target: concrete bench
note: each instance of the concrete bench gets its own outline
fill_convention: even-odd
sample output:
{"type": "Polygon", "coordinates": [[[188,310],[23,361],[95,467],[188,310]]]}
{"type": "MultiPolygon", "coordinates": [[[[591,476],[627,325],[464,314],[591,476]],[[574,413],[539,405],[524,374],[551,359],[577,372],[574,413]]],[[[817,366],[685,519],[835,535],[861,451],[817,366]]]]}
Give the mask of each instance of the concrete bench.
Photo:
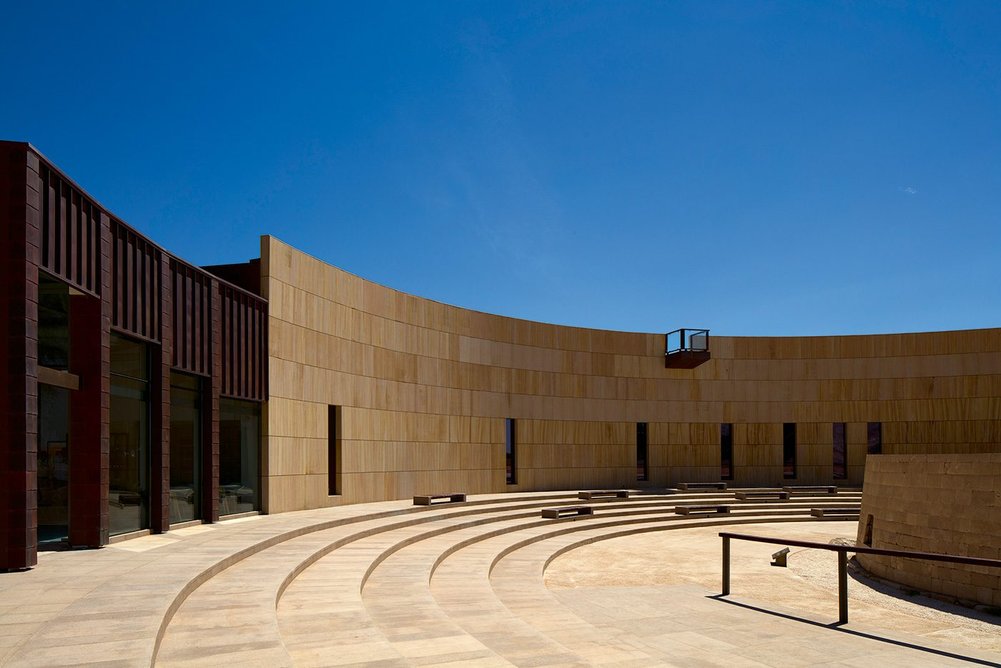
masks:
{"type": "Polygon", "coordinates": [[[739,491],[735,492],[735,496],[739,500],[774,499],[785,500],[789,499],[790,495],[789,491],[769,490],[762,490],[760,491],[739,491]]]}
{"type": "Polygon", "coordinates": [[[580,499],[589,500],[597,498],[611,497],[614,498],[629,498],[630,492],[627,490],[595,490],[591,491],[582,491],[578,492],[578,498],[580,499]]]}
{"type": "Polygon", "coordinates": [[[694,505],[692,506],[675,506],[675,513],[682,515],[707,514],[728,514],[731,508],[727,505],[694,505]]]}
{"type": "Polygon", "coordinates": [[[413,505],[432,505],[432,502],[436,500],[447,500],[443,503],[449,503],[466,502],[466,493],[454,493],[452,494],[420,495],[415,495],[413,498],[413,505]]]}
{"type": "Polygon", "coordinates": [[[589,506],[562,506],[560,507],[548,508],[542,509],[541,514],[543,518],[555,519],[566,516],[589,516],[594,514],[593,508],[589,506]]]}
{"type": "Polygon", "coordinates": [[[811,516],[819,518],[835,517],[839,518],[852,517],[858,517],[860,513],[860,509],[856,508],[840,507],[836,508],[832,507],[826,508],[811,508],[810,512],[811,516]]]}
{"type": "Polygon", "coordinates": [[[838,490],[838,486],[785,486],[781,489],[792,494],[800,494],[819,493],[836,494],[838,490]]]}
{"type": "Polygon", "coordinates": [[[676,485],[676,489],[683,491],[706,490],[727,490],[727,482],[683,482],[676,485]]]}

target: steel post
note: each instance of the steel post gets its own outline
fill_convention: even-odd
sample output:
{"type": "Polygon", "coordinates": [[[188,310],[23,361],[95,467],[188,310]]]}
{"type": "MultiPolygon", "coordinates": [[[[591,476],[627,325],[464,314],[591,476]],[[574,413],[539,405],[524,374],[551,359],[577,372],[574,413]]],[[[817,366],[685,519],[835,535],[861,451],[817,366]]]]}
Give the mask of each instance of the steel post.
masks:
{"type": "Polygon", "coordinates": [[[839,592],[839,623],[844,624],[848,623],[847,566],[847,550],[838,550],[838,570],[839,592]]]}
{"type": "Polygon", "coordinates": [[[730,537],[723,537],[722,550],[722,595],[729,595],[730,591],[730,537]]]}

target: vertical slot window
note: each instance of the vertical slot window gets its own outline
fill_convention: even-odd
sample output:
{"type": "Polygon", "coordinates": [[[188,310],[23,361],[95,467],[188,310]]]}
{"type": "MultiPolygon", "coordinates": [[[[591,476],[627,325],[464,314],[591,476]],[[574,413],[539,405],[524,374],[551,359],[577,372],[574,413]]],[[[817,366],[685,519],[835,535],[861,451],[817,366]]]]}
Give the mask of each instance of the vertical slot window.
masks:
{"type": "Polygon", "coordinates": [[[332,496],[341,494],[340,476],[342,471],[341,462],[342,451],[341,444],[341,407],[330,405],[328,411],[328,494],[332,496]]]}
{"type": "Polygon", "coordinates": [[[867,426],[867,453],[874,455],[882,454],[882,435],[881,422],[870,422],[867,426]]]}
{"type": "Polygon", "coordinates": [[[846,423],[841,422],[839,423],[833,423],[833,432],[832,436],[833,444],[833,478],[840,480],[847,479],[847,452],[846,423]]]}
{"type": "Polygon", "coordinates": [[[864,534],[863,543],[866,546],[872,547],[873,541],[873,529],[874,517],[871,513],[867,517],[864,534]]]}
{"type": "Polygon", "coordinates": [[[797,448],[796,423],[784,423],[783,428],[783,479],[796,479],[797,455],[797,448]]]}
{"type": "Polygon", "coordinates": [[[646,481],[649,479],[648,456],[648,423],[641,422],[636,424],[636,477],[637,481],[646,481]]]}
{"type": "Polygon", "coordinates": [[[733,425],[730,423],[722,423],[720,426],[720,459],[721,463],[720,474],[721,480],[728,481],[733,479],[733,425]]]}
{"type": "Polygon", "coordinates": [[[517,477],[516,462],[516,426],[515,419],[511,418],[507,418],[505,424],[506,462],[506,484],[516,484],[517,477]]]}

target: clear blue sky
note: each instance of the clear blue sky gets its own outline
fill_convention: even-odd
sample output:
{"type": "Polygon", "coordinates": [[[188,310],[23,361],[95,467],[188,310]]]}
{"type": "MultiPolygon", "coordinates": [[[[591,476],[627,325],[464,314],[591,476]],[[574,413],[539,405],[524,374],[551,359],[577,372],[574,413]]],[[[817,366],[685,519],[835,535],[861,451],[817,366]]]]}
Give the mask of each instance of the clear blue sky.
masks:
{"type": "Polygon", "coordinates": [[[645,332],[700,325],[727,335],[863,333],[1001,326],[1001,3],[503,2],[101,2],[4,2],[0,60],[0,138],[30,141],[118,215],[182,257],[199,264],[242,261],[258,255],[258,235],[269,233],[337,266],[394,288],[457,305],[528,319],[645,332]]]}

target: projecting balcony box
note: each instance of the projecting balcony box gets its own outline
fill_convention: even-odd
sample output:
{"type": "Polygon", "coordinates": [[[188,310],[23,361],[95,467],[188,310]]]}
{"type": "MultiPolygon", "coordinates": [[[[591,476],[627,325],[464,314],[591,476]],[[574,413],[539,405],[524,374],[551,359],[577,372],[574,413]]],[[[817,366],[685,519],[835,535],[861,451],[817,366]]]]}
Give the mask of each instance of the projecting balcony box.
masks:
{"type": "Polygon", "coordinates": [[[676,369],[692,369],[697,367],[710,359],[709,342],[709,329],[695,329],[683,328],[671,332],[666,335],[665,367],[676,369]]]}

